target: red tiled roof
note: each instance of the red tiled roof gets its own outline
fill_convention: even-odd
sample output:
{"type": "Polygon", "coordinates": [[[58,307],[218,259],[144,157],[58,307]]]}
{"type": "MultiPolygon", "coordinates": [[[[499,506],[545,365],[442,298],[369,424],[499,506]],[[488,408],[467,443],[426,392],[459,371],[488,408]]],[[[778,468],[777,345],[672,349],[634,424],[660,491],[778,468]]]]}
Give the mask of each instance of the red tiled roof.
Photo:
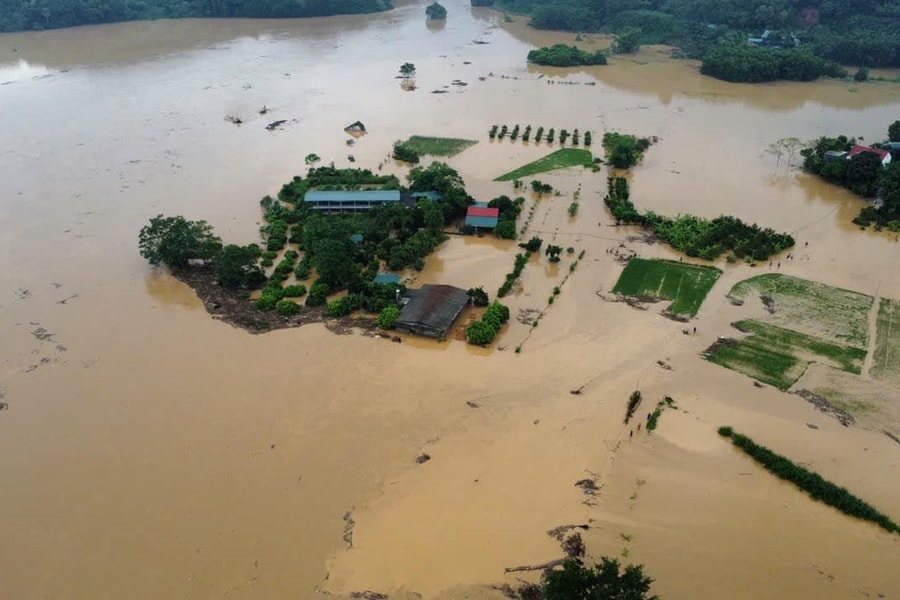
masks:
{"type": "Polygon", "coordinates": [[[880,157],[882,161],[888,156],[889,152],[886,150],[867,147],[857,145],[852,148],[849,152],[849,156],[854,156],[860,153],[865,152],[874,152],[880,157]]]}
{"type": "Polygon", "coordinates": [[[499,217],[499,209],[497,208],[480,207],[474,206],[469,206],[467,212],[467,216],[472,217],[499,217]]]}

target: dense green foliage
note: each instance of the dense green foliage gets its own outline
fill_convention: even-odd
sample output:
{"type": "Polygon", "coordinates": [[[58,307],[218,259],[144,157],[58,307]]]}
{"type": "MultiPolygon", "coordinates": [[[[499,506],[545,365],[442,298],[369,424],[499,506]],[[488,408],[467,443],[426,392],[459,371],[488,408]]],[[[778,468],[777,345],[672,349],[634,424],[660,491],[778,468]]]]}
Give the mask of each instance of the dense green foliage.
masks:
{"type": "Polygon", "coordinates": [[[900,120],[897,120],[889,125],[888,131],[889,141],[894,142],[900,142],[900,120]]]}
{"type": "Polygon", "coordinates": [[[138,0],[27,0],[0,0],[0,31],[37,30],[122,21],[169,18],[202,17],[292,18],[377,12],[391,8],[390,0],[227,0],[155,0],[149,3],[138,0]]]}
{"type": "Polygon", "coordinates": [[[419,155],[446,156],[453,156],[463,151],[478,142],[476,140],[472,140],[457,138],[448,138],[413,135],[402,143],[408,149],[413,151],[419,155]]]}
{"type": "Polygon", "coordinates": [[[644,575],[642,565],[627,565],[622,572],[621,566],[617,560],[603,557],[600,564],[590,567],[586,566],[579,561],[571,559],[564,562],[562,570],[551,570],[546,572],[541,590],[544,600],[658,600],[657,596],[650,596],[650,588],[653,582],[651,578],[644,575]]]}
{"type": "Polygon", "coordinates": [[[447,16],[447,12],[446,8],[437,2],[434,2],[426,7],[426,15],[428,19],[435,20],[444,20],[447,16]]]}
{"type": "Polygon", "coordinates": [[[520,276],[531,255],[530,251],[524,253],[516,254],[513,271],[507,274],[504,283],[499,289],[497,293],[497,297],[501,298],[507,295],[511,290],[516,280],[520,276]]]}
{"type": "Polygon", "coordinates": [[[420,161],[420,156],[413,147],[402,141],[396,141],[393,147],[392,157],[397,160],[413,164],[418,164],[420,161]]]}
{"type": "Polygon", "coordinates": [[[244,246],[230,244],[225,246],[216,261],[216,276],[218,281],[222,286],[230,288],[254,288],[260,286],[266,279],[264,274],[257,262],[260,257],[261,249],[255,244],[244,246]]]}
{"type": "Polygon", "coordinates": [[[490,343],[494,338],[503,324],[509,320],[510,312],[508,307],[495,301],[494,303],[490,304],[481,319],[470,324],[466,329],[466,336],[468,343],[475,345],[485,345],[490,343]]]}
{"type": "Polygon", "coordinates": [[[651,142],[648,138],[636,138],[636,136],[627,134],[621,134],[617,132],[608,132],[604,134],[602,142],[606,155],[606,161],[615,168],[626,169],[636,165],[641,159],[644,152],[650,146],[651,142]]]}
{"type": "Polygon", "coordinates": [[[563,44],[556,44],[549,47],[544,47],[530,51],[527,56],[528,62],[546,66],[566,67],[588,65],[607,65],[607,59],[605,54],[602,50],[598,50],[593,53],[581,50],[575,46],[570,46],[563,44]]]}
{"type": "Polygon", "coordinates": [[[666,217],[649,211],[643,214],[639,212],[631,201],[628,183],[624,177],[610,177],[608,181],[608,193],[604,201],[618,224],[632,224],[643,225],[655,233],[660,239],[689,256],[712,260],[727,252],[738,258],[746,258],[750,260],[764,260],[794,245],[794,238],[788,234],[779,234],[768,228],[764,229],[755,224],[749,226],[736,217],[721,216],[711,220],[690,215],[680,215],[676,217],[666,217]]]}
{"type": "Polygon", "coordinates": [[[634,27],[626,27],[619,31],[613,44],[611,49],[614,54],[627,54],[636,53],[640,47],[642,29],[634,27]]]}
{"type": "Polygon", "coordinates": [[[895,0],[496,0],[496,4],[512,11],[531,15],[530,24],[536,28],[583,32],[604,31],[624,35],[639,28],[639,39],[644,43],[667,43],[682,47],[689,57],[702,59],[713,49],[747,47],[748,37],[757,37],[765,30],[772,31],[766,43],[770,45],[794,47],[793,33],[798,38],[800,50],[807,50],[824,61],[872,67],[900,67],[900,8],[895,0]]]}
{"type": "Polygon", "coordinates": [[[888,517],[844,488],[827,481],[818,474],[804,468],[763,446],[757,444],[750,438],[734,431],[729,427],[721,427],[718,431],[721,436],[729,438],[733,444],[777,477],[790,482],[810,495],[812,499],[820,501],[839,510],[847,515],[872,522],[890,533],[900,533],[900,527],[888,517]]]}
{"type": "Polygon", "coordinates": [[[713,267],[693,265],[675,261],[653,260],[634,258],[627,264],[612,291],[626,296],[663,298],[673,301],[667,308],[670,313],[696,316],[705,298],[722,273],[719,269],[713,267]]]}
{"type": "Polygon", "coordinates": [[[149,223],[141,229],[139,235],[139,253],[153,265],[164,264],[171,267],[185,267],[191,259],[209,260],[218,257],[222,249],[221,239],[214,234],[211,226],[205,221],[188,221],[183,216],[165,217],[161,214],[151,219],[149,223]]]}
{"type": "Polygon", "coordinates": [[[400,309],[395,306],[385,306],[380,313],[377,320],[379,328],[387,330],[392,328],[394,323],[400,314],[400,309]]]}
{"type": "MultiPolygon", "coordinates": [[[[856,143],[855,139],[841,135],[837,137],[821,137],[801,152],[804,159],[803,168],[808,172],[815,174],[832,183],[846,187],[859,196],[871,198],[877,196],[881,201],[880,207],[868,206],[864,208],[854,222],[864,226],[874,223],[878,228],[887,227],[893,231],[900,231],[900,159],[900,153],[894,152],[895,158],[887,167],[883,167],[880,156],[873,152],[860,152],[848,160],[826,155],[827,152],[848,152],[856,143]]],[[[887,131],[889,139],[900,136],[900,121],[890,124],[887,131]]]]}
{"type": "Polygon", "coordinates": [[[847,74],[835,63],[826,61],[809,51],[791,49],[738,45],[717,48],[705,55],[700,73],[731,82],[743,82],[754,83],[781,80],[812,81],[822,76],[839,77],[847,74]]]}

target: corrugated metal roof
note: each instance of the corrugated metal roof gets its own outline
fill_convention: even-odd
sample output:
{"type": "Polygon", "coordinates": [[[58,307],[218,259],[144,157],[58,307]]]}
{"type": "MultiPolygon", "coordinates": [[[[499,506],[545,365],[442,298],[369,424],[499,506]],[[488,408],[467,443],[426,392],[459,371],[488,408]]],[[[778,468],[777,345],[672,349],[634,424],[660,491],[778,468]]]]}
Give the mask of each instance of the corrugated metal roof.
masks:
{"type": "Polygon", "coordinates": [[[863,152],[871,152],[875,153],[883,160],[890,154],[888,150],[879,149],[857,145],[852,148],[849,152],[849,156],[854,156],[863,152]]]}
{"type": "Polygon", "coordinates": [[[468,296],[465,290],[448,285],[424,285],[420,290],[411,290],[409,302],[404,306],[395,322],[395,326],[422,333],[440,335],[445,334],[468,302],[468,296]]]}
{"type": "Polygon", "coordinates": [[[373,283],[380,284],[395,284],[399,283],[400,279],[399,275],[387,273],[379,273],[373,278],[373,283]]]}
{"type": "Polygon", "coordinates": [[[415,199],[422,198],[426,198],[435,201],[439,201],[442,197],[442,195],[436,191],[419,191],[411,193],[411,197],[415,199]]]}
{"type": "Polygon", "coordinates": [[[499,215],[499,208],[490,208],[486,207],[470,206],[467,210],[467,216],[478,217],[492,217],[497,218],[499,215]]]}
{"type": "Polygon", "coordinates": [[[466,216],[465,225],[467,226],[483,228],[495,228],[498,223],[498,217],[493,217],[466,216]]]}
{"type": "Polygon", "coordinates": [[[400,198],[400,190],[340,190],[336,191],[308,191],[303,199],[307,202],[338,202],[347,201],[370,202],[399,202],[400,198]]]}

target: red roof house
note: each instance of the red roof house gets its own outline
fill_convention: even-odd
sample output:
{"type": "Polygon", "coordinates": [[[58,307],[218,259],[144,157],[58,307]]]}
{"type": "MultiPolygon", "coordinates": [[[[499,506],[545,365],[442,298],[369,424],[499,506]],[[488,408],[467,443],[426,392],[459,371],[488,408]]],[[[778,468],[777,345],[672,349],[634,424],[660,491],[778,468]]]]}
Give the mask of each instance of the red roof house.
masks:
{"type": "Polygon", "coordinates": [[[881,160],[883,166],[887,166],[891,161],[891,153],[887,150],[886,150],[856,145],[848,152],[849,158],[864,152],[871,152],[877,154],[881,160]]]}
{"type": "Polygon", "coordinates": [[[465,225],[478,228],[492,229],[496,227],[499,217],[499,208],[493,208],[478,206],[469,206],[467,210],[465,225]]]}

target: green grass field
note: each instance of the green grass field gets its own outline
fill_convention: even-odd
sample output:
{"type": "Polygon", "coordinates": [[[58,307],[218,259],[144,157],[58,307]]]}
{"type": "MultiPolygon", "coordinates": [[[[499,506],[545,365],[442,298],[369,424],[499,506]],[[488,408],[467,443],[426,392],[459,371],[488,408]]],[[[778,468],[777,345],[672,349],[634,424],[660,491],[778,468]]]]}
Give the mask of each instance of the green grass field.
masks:
{"type": "Polygon", "coordinates": [[[835,344],[823,339],[751,320],[737,322],[734,326],[751,335],[731,345],[722,345],[706,355],[707,360],[759,380],[783,390],[789,389],[799,378],[811,362],[821,362],[850,373],[859,374],[867,352],[863,349],[835,344]]]}
{"type": "Polygon", "coordinates": [[[452,156],[462,152],[478,142],[474,140],[454,138],[430,137],[414,135],[402,143],[421,155],[444,156],[452,156]]]}
{"type": "Polygon", "coordinates": [[[868,341],[868,316],[875,298],[871,296],[781,274],[765,274],[737,283],[728,295],[749,302],[758,301],[761,295],[770,296],[774,301],[775,312],[769,321],[774,324],[839,344],[865,348],[868,341]]]}
{"type": "Polygon", "coordinates": [[[882,299],[877,320],[877,334],[873,365],[871,371],[872,376],[878,379],[890,381],[896,383],[900,383],[900,301],[887,299],[882,299]]]}
{"type": "Polygon", "coordinates": [[[518,168],[495,179],[495,181],[509,181],[522,178],[541,173],[574,166],[585,166],[591,164],[593,157],[589,150],[573,148],[563,148],[549,154],[537,160],[518,168]]]}
{"type": "Polygon", "coordinates": [[[636,258],[631,260],[623,271],[612,291],[628,296],[648,296],[664,298],[673,301],[668,310],[673,313],[695,316],[708,293],[722,273],[718,268],[692,265],[677,262],[658,260],[649,260],[636,258]]]}

